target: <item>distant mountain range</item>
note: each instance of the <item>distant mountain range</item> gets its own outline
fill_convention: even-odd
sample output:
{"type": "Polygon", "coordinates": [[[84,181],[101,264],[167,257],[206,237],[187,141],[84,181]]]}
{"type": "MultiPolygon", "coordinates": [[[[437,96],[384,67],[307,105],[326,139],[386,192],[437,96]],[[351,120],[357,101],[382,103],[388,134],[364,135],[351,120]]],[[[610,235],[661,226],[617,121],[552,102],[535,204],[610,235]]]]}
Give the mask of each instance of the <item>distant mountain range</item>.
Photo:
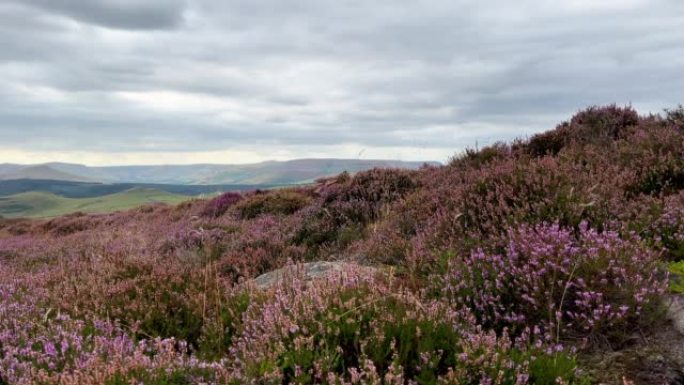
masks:
{"type": "MultiPolygon", "coordinates": [[[[418,168],[426,162],[408,162],[388,160],[326,159],[298,159],[289,161],[270,161],[252,164],[234,165],[201,164],[191,165],[127,166],[91,167],[79,164],[61,163],[49,163],[34,165],[0,164],[0,180],[50,180],[76,182],[109,183],[187,184],[186,185],[284,185],[309,183],[320,177],[336,175],[344,171],[352,173],[374,168],[418,168]]],[[[427,162],[431,164],[438,164],[435,162],[427,162]]]]}

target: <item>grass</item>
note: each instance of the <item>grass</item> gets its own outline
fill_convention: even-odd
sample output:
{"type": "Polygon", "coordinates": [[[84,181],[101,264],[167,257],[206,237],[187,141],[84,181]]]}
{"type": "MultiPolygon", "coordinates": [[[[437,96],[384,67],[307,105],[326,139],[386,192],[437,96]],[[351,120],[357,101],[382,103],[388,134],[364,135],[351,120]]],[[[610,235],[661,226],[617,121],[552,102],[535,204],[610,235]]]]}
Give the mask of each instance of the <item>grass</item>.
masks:
{"type": "Polygon", "coordinates": [[[671,274],[670,279],[670,292],[678,294],[684,294],[684,261],[677,262],[673,262],[669,264],[669,270],[671,274]]]}
{"type": "Polygon", "coordinates": [[[175,194],[150,188],[134,188],[122,192],[91,198],[66,198],[50,193],[35,191],[0,197],[0,216],[8,218],[30,217],[32,218],[53,217],[75,212],[98,213],[104,213],[133,208],[144,204],[157,202],[171,204],[176,204],[192,198],[190,196],[175,194]]]}

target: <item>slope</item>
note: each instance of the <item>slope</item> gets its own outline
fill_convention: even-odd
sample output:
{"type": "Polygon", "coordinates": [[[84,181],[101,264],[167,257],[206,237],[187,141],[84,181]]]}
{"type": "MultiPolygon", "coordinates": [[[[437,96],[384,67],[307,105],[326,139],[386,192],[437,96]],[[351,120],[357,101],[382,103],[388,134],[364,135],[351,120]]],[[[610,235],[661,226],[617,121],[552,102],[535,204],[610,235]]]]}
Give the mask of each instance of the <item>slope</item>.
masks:
{"type": "Polygon", "coordinates": [[[188,196],[170,193],[154,189],[142,188],[135,188],[126,191],[94,198],[82,198],[78,199],[62,197],[51,193],[39,192],[27,192],[4,197],[0,197],[0,216],[9,218],[28,217],[53,217],[79,211],[89,213],[104,213],[133,208],[148,203],[162,203],[175,204],[192,198],[188,196]]]}

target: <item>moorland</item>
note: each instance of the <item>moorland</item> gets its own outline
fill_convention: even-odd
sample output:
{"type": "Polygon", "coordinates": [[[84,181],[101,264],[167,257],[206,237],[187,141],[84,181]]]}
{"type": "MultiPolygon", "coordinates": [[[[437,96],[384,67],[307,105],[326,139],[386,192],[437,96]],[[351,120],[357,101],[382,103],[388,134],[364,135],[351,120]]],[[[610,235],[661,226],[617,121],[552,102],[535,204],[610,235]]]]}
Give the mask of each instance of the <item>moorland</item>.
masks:
{"type": "Polygon", "coordinates": [[[159,203],[107,214],[73,214],[47,219],[5,219],[0,222],[0,384],[316,384],[678,384],[684,381],[681,333],[667,317],[669,305],[683,293],[679,274],[684,272],[684,111],[681,107],[656,115],[640,115],[630,107],[588,107],[551,130],[528,138],[465,151],[443,166],[428,165],[418,170],[383,168],[320,179],[309,185],[263,191],[228,192],[210,199],[192,199],[173,205],[159,203]],[[339,268],[313,281],[305,275],[307,262],[332,261],[339,268]],[[254,277],[286,267],[288,273],[267,287],[255,285],[254,277]]]}

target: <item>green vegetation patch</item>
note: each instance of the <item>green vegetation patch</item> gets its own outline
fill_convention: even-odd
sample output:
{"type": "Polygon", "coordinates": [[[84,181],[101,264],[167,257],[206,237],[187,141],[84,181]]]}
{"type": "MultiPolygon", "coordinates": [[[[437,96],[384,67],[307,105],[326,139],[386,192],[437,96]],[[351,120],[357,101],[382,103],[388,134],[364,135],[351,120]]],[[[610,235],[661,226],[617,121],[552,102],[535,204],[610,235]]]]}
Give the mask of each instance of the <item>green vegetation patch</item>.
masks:
{"type": "Polygon", "coordinates": [[[135,188],[124,192],[91,198],[66,198],[51,193],[41,192],[27,192],[0,198],[0,215],[7,218],[30,217],[34,218],[59,216],[74,212],[97,213],[104,213],[133,208],[145,204],[156,203],[176,204],[192,198],[184,195],[170,193],[154,189],[140,188],[135,188]]]}

